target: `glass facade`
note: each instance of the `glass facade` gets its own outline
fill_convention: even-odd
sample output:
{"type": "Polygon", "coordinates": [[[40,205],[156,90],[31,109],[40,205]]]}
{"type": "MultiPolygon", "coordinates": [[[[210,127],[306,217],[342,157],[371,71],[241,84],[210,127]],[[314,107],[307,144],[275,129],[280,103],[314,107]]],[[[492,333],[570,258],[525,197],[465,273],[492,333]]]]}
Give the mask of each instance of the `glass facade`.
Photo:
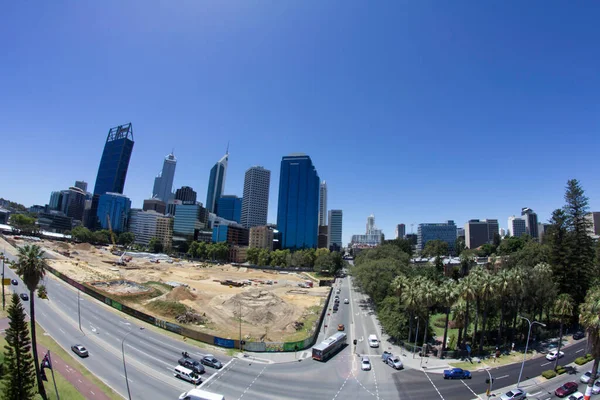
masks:
{"type": "Polygon", "coordinates": [[[211,170],[209,178],[209,184],[207,194],[206,207],[209,212],[217,213],[217,202],[222,195],[224,190],[225,178],[228,160],[228,153],[215,164],[211,170]]]}
{"type": "Polygon", "coordinates": [[[204,229],[206,225],[203,221],[203,212],[204,208],[198,204],[181,204],[176,207],[175,212],[173,229],[174,235],[193,239],[197,239],[199,230],[204,229]]]}
{"type": "Polygon", "coordinates": [[[281,249],[287,249],[316,248],[318,240],[318,224],[320,179],[310,157],[306,155],[292,155],[282,157],[280,177],[277,227],[281,235],[281,249]]]}
{"type": "Polygon", "coordinates": [[[102,229],[109,229],[107,218],[110,219],[111,228],[115,232],[122,232],[126,231],[129,214],[131,207],[131,200],[127,197],[118,193],[106,193],[99,196],[97,213],[96,215],[102,229]]]}
{"type": "Polygon", "coordinates": [[[228,195],[226,196],[221,196],[218,202],[217,209],[217,215],[220,217],[230,221],[234,221],[240,224],[241,217],[242,203],[242,199],[234,195],[228,195]]]}
{"type": "Polygon", "coordinates": [[[445,241],[448,245],[450,254],[454,253],[457,236],[457,227],[453,221],[448,221],[445,223],[427,223],[419,224],[417,235],[417,246],[419,250],[423,250],[427,242],[433,240],[438,240],[445,241]]]}
{"type": "Polygon", "coordinates": [[[133,148],[134,143],[133,138],[132,126],[131,123],[123,125],[110,129],[101,159],[95,184],[94,194],[99,195],[110,192],[113,193],[123,193],[124,186],[129,163],[133,148]]]}

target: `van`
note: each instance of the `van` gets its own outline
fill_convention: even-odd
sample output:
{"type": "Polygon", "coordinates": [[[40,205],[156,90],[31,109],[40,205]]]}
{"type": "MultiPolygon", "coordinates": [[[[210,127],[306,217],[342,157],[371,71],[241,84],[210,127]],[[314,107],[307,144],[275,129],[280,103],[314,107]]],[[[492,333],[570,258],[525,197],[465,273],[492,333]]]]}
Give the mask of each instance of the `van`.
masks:
{"type": "Polygon", "coordinates": [[[179,365],[174,368],[175,376],[176,377],[187,381],[192,383],[196,385],[200,383],[201,381],[200,377],[193,371],[189,369],[179,365]]]}
{"type": "Polygon", "coordinates": [[[190,391],[182,393],[179,397],[179,400],[225,400],[225,397],[222,395],[212,393],[199,389],[191,389],[190,391]]]}
{"type": "Polygon", "coordinates": [[[369,334],[368,340],[369,346],[373,348],[378,348],[379,346],[379,341],[376,335],[375,334],[371,334],[370,336],[369,334]]]}

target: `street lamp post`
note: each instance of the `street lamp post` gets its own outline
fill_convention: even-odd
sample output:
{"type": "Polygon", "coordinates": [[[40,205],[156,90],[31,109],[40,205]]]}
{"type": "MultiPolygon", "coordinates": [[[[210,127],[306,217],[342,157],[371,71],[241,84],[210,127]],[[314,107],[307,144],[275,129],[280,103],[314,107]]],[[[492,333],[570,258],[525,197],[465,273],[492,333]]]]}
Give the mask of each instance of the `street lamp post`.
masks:
{"type": "Polygon", "coordinates": [[[519,315],[518,317],[528,322],[529,326],[528,334],[526,344],[524,355],[524,357],[520,371],[518,381],[516,386],[519,388],[525,361],[526,361],[526,356],[528,349],[528,344],[531,332],[532,326],[535,324],[545,327],[546,325],[540,322],[536,321],[531,321],[528,319],[519,315]]]}
{"type": "Polygon", "coordinates": [[[4,285],[5,271],[5,249],[4,251],[1,255],[2,261],[2,303],[3,311],[5,308],[5,289],[4,285]]]}
{"type": "Polygon", "coordinates": [[[488,373],[489,379],[489,386],[487,392],[487,399],[489,400],[491,395],[493,383],[493,379],[490,372],[488,368],[487,368],[484,370],[488,373]]]}
{"type": "MultiPolygon", "coordinates": [[[[124,371],[128,396],[128,399],[131,400],[131,396],[127,374],[125,358],[124,345],[125,339],[135,331],[131,330],[127,333],[126,333],[122,340],[122,355],[124,371]]],[[[142,327],[140,327],[140,331],[141,330],[145,329],[142,327]]]]}
{"type": "Polygon", "coordinates": [[[83,333],[83,331],[81,325],[81,317],[80,300],[80,292],[81,292],[78,288],[78,316],[79,328],[82,333],[83,333]]]}

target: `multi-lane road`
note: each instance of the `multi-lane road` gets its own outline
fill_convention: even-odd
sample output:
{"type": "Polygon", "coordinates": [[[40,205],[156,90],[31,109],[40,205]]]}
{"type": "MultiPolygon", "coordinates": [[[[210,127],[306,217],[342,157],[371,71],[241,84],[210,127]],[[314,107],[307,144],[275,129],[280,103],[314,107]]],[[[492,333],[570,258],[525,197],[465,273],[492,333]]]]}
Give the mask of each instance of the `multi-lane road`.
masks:
{"type": "MultiPolygon", "coordinates": [[[[395,370],[382,362],[380,356],[385,347],[369,348],[367,341],[368,335],[379,332],[377,320],[366,297],[354,289],[349,277],[337,281],[333,290],[340,290],[340,309],[334,313],[329,303],[327,317],[319,335],[319,341],[337,332],[338,324],[344,324],[349,345],[327,362],[314,361],[310,356],[310,349],[296,353],[297,359],[290,356],[264,355],[264,359],[289,362],[266,362],[252,358],[231,358],[218,351],[214,353],[225,365],[219,372],[209,367],[202,377],[202,389],[222,394],[228,399],[321,399],[325,400],[350,399],[435,399],[460,400],[477,398],[476,394],[485,392],[487,373],[483,371],[475,372],[469,381],[445,381],[440,374],[418,369],[395,370]],[[361,371],[360,356],[370,356],[372,367],[371,371],[361,371]],[[358,343],[356,347],[352,344],[355,338],[358,343]],[[344,304],[344,299],[348,299],[350,304],[344,304]]],[[[123,338],[127,335],[124,345],[131,397],[135,399],[177,399],[178,395],[194,386],[173,377],[172,370],[183,350],[198,359],[207,351],[149,328],[141,330],[146,325],[114,310],[102,303],[83,294],[79,297],[76,289],[49,275],[46,281],[50,300],[36,299],[36,320],[67,352],[72,344],[82,344],[90,350],[90,357],[85,359],[74,358],[124,397],[127,397],[121,346],[123,338]],[[81,312],[81,330],[79,329],[78,302],[81,312]]],[[[491,369],[496,387],[516,384],[520,368],[520,364],[491,369]]],[[[536,376],[550,367],[544,358],[526,361],[523,378],[536,376]]],[[[585,340],[565,349],[566,355],[560,364],[567,364],[585,351],[585,340]]],[[[14,272],[6,268],[6,278],[18,279],[14,272]]],[[[26,291],[24,285],[19,281],[17,292],[26,291]]]]}

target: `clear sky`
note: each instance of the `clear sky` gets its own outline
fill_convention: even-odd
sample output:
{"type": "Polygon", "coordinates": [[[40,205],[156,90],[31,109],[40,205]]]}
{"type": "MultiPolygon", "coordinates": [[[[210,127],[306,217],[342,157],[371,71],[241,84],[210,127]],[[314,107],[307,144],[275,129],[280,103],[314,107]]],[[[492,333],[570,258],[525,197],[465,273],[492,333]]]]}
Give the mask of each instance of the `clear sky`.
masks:
{"type": "Polygon", "coordinates": [[[504,228],[508,217],[528,205],[545,221],[553,209],[563,205],[564,185],[569,178],[579,178],[590,199],[592,210],[600,210],[598,176],[600,113],[600,2],[591,1],[321,1],[72,1],[4,2],[0,6],[0,132],[3,143],[0,196],[29,205],[47,203],[51,191],[67,188],[76,180],[86,180],[92,189],[108,128],[132,121],[136,143],[124,191],[138,208],[152,192],[153,179],[172,147],[178,160],[175,186],[191,185],[204,203],[210,167],[221,157],[230,141],[230,160],[225,193],[242,195],[244,171],[252,165],[262,165],[272,171],[269,222],[276,222],[280,157],[296,151],[310,155],[321,178],[328,182],[330,207],[344,210],[343,239],[346,244],[353,233],[364,233],[367,215],[375,213],[377,226],[392,238],[396,223],[415,224],[453,219],[461,226],[471,218],[497,218],[504,228]]]}

